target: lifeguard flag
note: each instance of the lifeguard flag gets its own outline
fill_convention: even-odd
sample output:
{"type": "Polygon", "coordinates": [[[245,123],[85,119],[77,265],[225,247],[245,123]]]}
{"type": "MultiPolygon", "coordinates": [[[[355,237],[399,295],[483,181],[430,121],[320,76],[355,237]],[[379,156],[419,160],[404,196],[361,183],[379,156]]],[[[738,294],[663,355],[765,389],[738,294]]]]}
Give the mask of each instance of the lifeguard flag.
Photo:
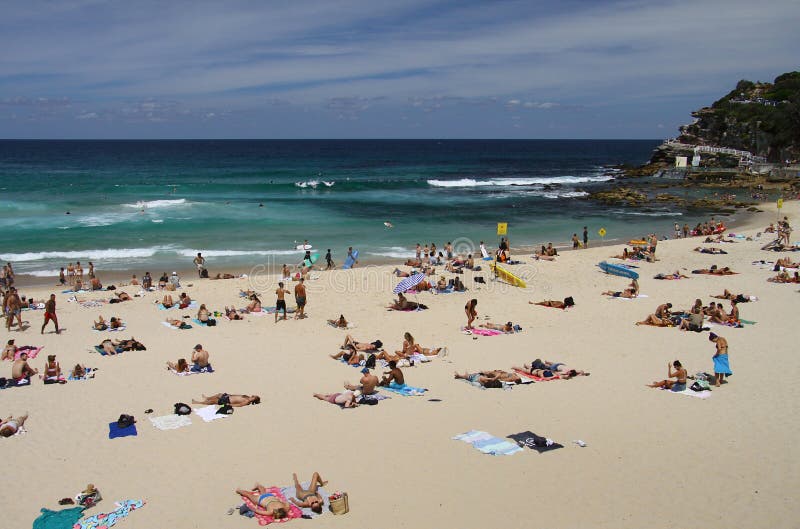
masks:
{"type": "Polygon", "coordinates": [[[506,235],[507,233],[507,223],[503,222],[504,223],[497,223],[497,235],[506,235]]]}

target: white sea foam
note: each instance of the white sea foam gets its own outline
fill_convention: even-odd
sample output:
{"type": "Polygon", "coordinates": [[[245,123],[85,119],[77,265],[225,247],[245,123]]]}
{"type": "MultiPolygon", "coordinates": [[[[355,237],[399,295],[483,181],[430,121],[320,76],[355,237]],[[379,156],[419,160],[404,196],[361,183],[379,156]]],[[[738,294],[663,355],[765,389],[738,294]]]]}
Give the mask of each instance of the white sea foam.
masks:
{"type": "Polygon", "coordinates": [[[298,250],[294,249],[290,250],[208,250],[186,249],[179,249],[175,252],[179,255],[187,257],[194,257],[198,253],[202,253],[204,257],[224,257],[247,256],[256,255],[260,256],[281,255],[294,255],[303,254],[304,250],[298,250]]]}
{"type": "Polygon", "coordinates": [[[0,256],[0,260],[16,262],[36,261],[50,259],[69,259],[78,260],[82,259],[89,260],[145,258],[152,257],[156,252],[166,249],[161,247],[152,247],[152,248],[110,249],[98,249],[59,251],[15,253],[5,253],[0,256]]]}
{"type": "Polygon", "coordinates": [[[684,214],[680,212],[664,211],[646,212],[628,211],[623,210],[619,211],[614,212],[616,213],[625,215],[636,216],[650,216],[654,217],[671,216],[681,216],[684,214]]]}
{"type": "Polygon", "coordinates": [[[59,270],[39,270],[38,271],[22,272],[35,277],[55,277],[59,276],[59,270]]]}
{"type": "Polygon", "coordinates": [[[587,196],[590,194],[588,192],[580,191],[568,191],[566,192],[547,192],[542,195],[546,198],[552,199],[567,198],[575,198],[587,196]]]}
{"type": "Polygon", "coordinates": [[[332,187],[335,185],[335,181],[329,181],[331,182],[326,181],[322,181],[323,184],[327,187],[332,187]]]}
{"type": "Polygon", "coordinates": [[[319,185],[319,181],[315,180],[308,180],[310,181],[297,182],[294,184],[296,187],[303,188],[309,188],[307,187],[315,188],[319,185]]]}
{"type": "Polygon", "coordinates": [[[78,217],[76,220],[79,225],[86,227],[96,227],[112,225],[126,220],[126,217],[120,215],[120,214],[115,213],[113,214],[102,214],[90,215],[82,217],[78,217]]]}
{"type": "Polygon", "coordinates": [[[552,177],[510,178],[495,178],[483,180],[478,180],[469,178],[465,178],[457,180],[439,180],[435,179],[427,180],[428,184],[434,187],[466,187],[523,186],[542,185],[565,184],[573,184],[608,181],[614,178],[608,175],[587,176],[583,177],[567,175],[568,176],[552,177]]]}
{"type": "Polygon", "coordinates": [[[377,256],[402,259],[413,257],[415,250],[402,247],[398,247],[382,247],[375,251],[367,252],[367,254],[377,256]]]}
{"type": "Polygon", "coordinates": [[[180,199],[170,199],[146,201],[140,201],[134,204],[123,204],[126,207],[141,209],[146,209],[161,208],[179,206],[187,204],[187,200],[182,198],[180,199]]]}
{"type": "Polygon", "coordinates": [[[152,219],[151,222],[156,223],[162,223],[165,221],[162,219],[152,219]]]}

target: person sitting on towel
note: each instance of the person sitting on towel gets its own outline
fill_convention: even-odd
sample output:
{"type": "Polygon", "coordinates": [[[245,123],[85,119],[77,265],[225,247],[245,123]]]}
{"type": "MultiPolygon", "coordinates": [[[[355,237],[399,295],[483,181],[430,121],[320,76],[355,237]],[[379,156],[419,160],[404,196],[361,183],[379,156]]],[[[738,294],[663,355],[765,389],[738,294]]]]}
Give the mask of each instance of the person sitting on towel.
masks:
{"type": "Polygon", "coordinates": [[[190,297],[187,293],[184,292],[180,294],[179,299],[179,309],[184,309],[189,307],[192,301],[190,297]]]}
{"type": "Polygon", "coordinates": [[[28,354],[24,352],[20,354],[20,358],[14,361],[12,365],[12,377],[15,383],[23,382],[23,384],[30,383],[30,379],[33,375],[38,374],[38,370],[30,367],[28,363],[28,354]]]}
{"type": "Polygon", "coordinates": [[[191,359],[193,363],[190,371],[199,372],[203,370],[212,371],[212,368],[209,362],[209,353],[203,348],[201,344],[197,344],[193,350],[191,359]]]}
{"type": "Polygon", "coordinates": [[[360,390],[362,395],[370,395],[376,393],[376,387],[379,383],[377,376],[373,375],[368,368],[365,367],[361,369],[362,376],[358,385],[356,385],[345,383],[344,388],[351,391],[360,390]]]}
{"type": "Polygon", "coordinates": [[[344,316],[340,315],[339,319],[334,319],[328,320],[328,323],[333,326],[339,328],[346,328],[348,327],[348,323],[344,316]]]}
{"type": "Polygon", "coordinates": [[[398,297],[397,301],[393,301],[387,308],[391,310],[396,310],[401,311],[421,309],[427,308],[425,305],[413,302],[407,300],[403,293],[398,293],[398,297]]]}
{"type": "Polygon", "coordinates": [[[384,375],[379,383],[380,386],[387,386],[391,385],[398,386],[404,386],[404,376],[401,370],[397,366],[396,362],[392,360],[388,362],[389,371],[382,374],[384,375]]]}
{"type": "Polygon", "coordinates": [[[687,371],[682,365],[680,361],[676,360],[670,365],[668,362],[668,379],[660,381],[656,381],[646,386],[653,388],[657,388],[668,389],[675,392],[683,391],[686,389],[687,371]],[[671,378],[675,378],[675,380],[670,380],[671,378]],[[674,367],[674,372],[672,369],[674,367]]]}

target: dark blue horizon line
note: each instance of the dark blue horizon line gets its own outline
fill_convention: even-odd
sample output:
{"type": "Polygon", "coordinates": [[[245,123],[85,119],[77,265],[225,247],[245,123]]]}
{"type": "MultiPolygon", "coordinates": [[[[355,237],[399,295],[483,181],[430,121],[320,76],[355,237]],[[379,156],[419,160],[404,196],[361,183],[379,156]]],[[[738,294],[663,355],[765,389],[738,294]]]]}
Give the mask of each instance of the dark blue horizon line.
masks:
{"type": "Polygon", "coordinates": [[[206,142],[211,141],[220,142],[268,141],[273,142],[313,142],[326,141],[361,142],[370,141],[393,142],[415,142],[426,141],[449,142],[504,142],[513,141],[518,142],[541,141],[577,142],[590,141],[600,142],[637,141],[645,142],[664,141],[664,138],[102,138],[0,138],[0,142],[135,142],[206,142]]]}

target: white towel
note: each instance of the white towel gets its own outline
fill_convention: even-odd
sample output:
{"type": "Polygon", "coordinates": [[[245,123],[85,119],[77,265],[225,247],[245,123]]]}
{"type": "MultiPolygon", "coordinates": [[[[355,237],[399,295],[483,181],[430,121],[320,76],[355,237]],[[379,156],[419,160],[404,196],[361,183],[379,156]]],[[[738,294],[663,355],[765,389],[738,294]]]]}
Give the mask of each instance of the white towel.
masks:
{"type": "Polygon", "coordinates": [[[210,405],[203,408],[194,408],[194,412],[199,416],[206,422],[210,422],[217,419],[224,418],[228,417],[228,415],[222,414],[217,414],[216,412],[218,408],[216,405],[210,405]]]}
{"type": "Polygon", "coordinates": [[[671,393],[679,395],[684,395],[704,399],[709,398],[713,392],[707,390],[698,392],[694,391],[687,387],[688,388],[680,392],[676,392],[669,390],[662,390],[664,391],[668,391],[671,393]]]}
{"type": "Polygon", "coordinates": [[[182,427],[191,425],[192,423],[190,417],[185,415],[170,414],[168,415],[157,417],[151,417],[149,418],[154,427],[163,430],[177,429],[182,427]]]}

